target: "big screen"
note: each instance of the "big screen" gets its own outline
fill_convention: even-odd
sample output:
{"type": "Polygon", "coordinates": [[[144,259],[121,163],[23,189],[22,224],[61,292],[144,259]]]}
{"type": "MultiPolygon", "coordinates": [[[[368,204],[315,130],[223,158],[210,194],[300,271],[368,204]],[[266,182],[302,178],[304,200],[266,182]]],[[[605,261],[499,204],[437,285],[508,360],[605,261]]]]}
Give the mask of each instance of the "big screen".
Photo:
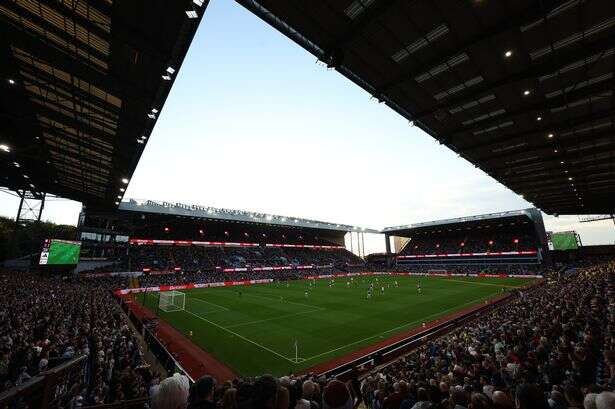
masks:
{"type": "Polygon", "coordinates": [[[577,249],[578,247],[576,235],[574,232],[561,232],[559,233],[552,233],[551,237],[551,241],[553,245],[553,250],[566,250],[577,249]]]}
{"type": "Polygon", "coordinates": [[[53,239],[46,239],[43,245],[39,264],[44,265],[74,265],[79,262],[81,242],[53,239]]]}

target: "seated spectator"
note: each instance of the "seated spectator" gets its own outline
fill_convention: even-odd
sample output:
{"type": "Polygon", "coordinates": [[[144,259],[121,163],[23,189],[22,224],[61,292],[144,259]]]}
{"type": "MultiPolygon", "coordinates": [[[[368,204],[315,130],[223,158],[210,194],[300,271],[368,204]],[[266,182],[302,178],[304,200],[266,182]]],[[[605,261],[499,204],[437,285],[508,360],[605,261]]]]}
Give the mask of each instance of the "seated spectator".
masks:
{"type": "Polygon", "coordinates": [[[187,377],[179,374],[176,374],[163,380],[159,385],[152,399],[152,409],[184,409],[188,403],[189,389],[189,381],[187,377]]]}

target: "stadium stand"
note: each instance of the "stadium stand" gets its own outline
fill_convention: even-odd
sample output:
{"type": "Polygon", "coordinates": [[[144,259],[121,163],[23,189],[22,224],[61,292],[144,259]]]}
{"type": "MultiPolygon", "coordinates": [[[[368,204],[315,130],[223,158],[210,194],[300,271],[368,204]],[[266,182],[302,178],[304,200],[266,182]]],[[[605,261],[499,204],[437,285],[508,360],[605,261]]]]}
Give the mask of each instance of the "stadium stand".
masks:
{"type": "Polygon", "coordinates": [[[383,229],[387,242],[394,237],[401,247],[395,257],[395,264],[398,270],[408,270],[425,271],[431,269],[447,269],[473,272],[496,268],[501,271],[524,270],[537,270],[549,254],[545,229],[541,213],[535,208],[522,210],[419,223],[403,226],[392,227],[383,229]]]}
{"type": "MultiPolygon", "coordinates": [[[[362,404],[369,409],[568,409],[611,409],[615,407],[615,265],[611,256],[599,251],[589,258],[576,251],[557,255],[560,265],[536,286],[513,293],[503,301],[457,322],[452,333],[418,333],[416,349],[392,363],[356,368],[338,379],[318,373],[228,379],[220,384],[207,375],[194,382],[150,329],[157,323],[140,321],[112,291],[127,284],[127,277],[95,274],[56,276],[8,271],[0,273],[0,408],[183,408],[352,409],[362,404]]],[[[2,64],[2,183],[21,198],[42,201],[48,192],[85,203],[78,227],[85,254],[94,261],[111,259],[114,264],[98,267],[104,272],[139,269],[173,274],[145,274],[140,279],[146,285],[261,278],[296,279],[305,274],[298,269],[262,270],[301,263],[324,264],[323,272],[366,268],[343,250],[296,247],[267,248],[267,243],[309,246],[343,246],[341,236],[366,229],[304,219],[162,202],[121,201],[209,1],[66,1],[7,1],[0,5],[2,64]],[[172,244],[135,246],[129,241],[136,237],[169,240],[172,244]],[[255,246],[195,245],[202,242],[249,243],[255,246]]],[[[453,151],[549,214],[612,214],[615,189],[613,122],[613,3],[608,1],[447,1],[415,2],[359,0],[305,2],[301,0],[236,0],[296,42],[330,68],[335,69],[453,151]]],[[[484,220],[457,220],[468,231],[437,236],[434,225],[397,227],[385,230],[385,236],[410,234],[416,245],[404,248],[392,269],[471,271],[487,269],[521,272],[535,272],[548,255],[542,224],[530,212],[505,216],[516,220],[529,218],[528,228],[510,227],[485,234],[484,220]],[[438,257],[439,249],[459,256],[438,257]]]]}
{"type": "MultiPolygon", "coordinates": [[[[286,376],[278,379],[265,375],[256,379],[233,379],[218,385],[209,377],[201,378],[189,389],[189,379],[180,374],[164,379],[168,375],[155,373],[144,361],[137,335],[112,297],[110,289],[117,285],[114,278],[68,279],[2,273],[0,291],[3,299],[14,300],[0,307],[1,370],[0,374],[2,389],[25,385],[51,368],[76,357],[86,356],[85,375],[57,396],[58,407],[79,407],[102,403],[124,402],[114,407],[143,407],[145,401],[134,398],[152,399],[152,408],[183,407],[188,401],[192,407],[211,407],[215,405],[238,408],[269,407],[274,408],[341,407],[352,408],[362,402],[369,408],[404,408],[505,407],[530,408],[562,408],[580,406],[585,399],[595,401],[597,409],[612,408],[615,379],[615,262],[580,268],[571,274],[550,276],[548,282],[516,293],[512,301],[450,333],[430,341],[394,363],[360,374],[356,372],[344,381],[311,374],[286,376]],[[160,403],[171,400],[171,407],[160,403]],[[532,404],[522,403],[528,399],[534,399],[532,404]],[[175,394],[177,388],[185,392],[175,394]]],[[[0,404],[7,406],[6,394],[0,394],[0,404]]]]}
{"type": "Polygon", "coordinates": [[[217,246],[210,247],[198,246],[168,246],[149,245],[145,246],[131,246],[125,251],[129,256],[121,257],[119,262],[112,267],[116,271],[129,271],[129,264],[132,271],[171,271],[180,270],[185,272],[206,271],[213,271],[217,269],[241,269],[245,268],[256,269],[275,267],[312,266],[320,268],[331,268],[337,266],[343,268],[348,265],[364,265],[364,261],[344,248],[324,249],[298,248],[266,247],[262,246],[252,247],[239,247],[217,246]]]}

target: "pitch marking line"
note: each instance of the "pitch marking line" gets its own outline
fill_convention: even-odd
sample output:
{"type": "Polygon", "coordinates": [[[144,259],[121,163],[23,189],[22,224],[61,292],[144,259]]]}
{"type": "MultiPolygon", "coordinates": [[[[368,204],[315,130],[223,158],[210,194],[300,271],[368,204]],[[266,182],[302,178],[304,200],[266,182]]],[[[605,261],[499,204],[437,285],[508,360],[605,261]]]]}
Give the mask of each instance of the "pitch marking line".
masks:
{"type": "Polygon", "coordinates": [[[284,356],[277,352],[267,347],[245,337],[229,329],[224,327],[197,314],[195,314],[187,310],[183,310],[186,312],[198,318],[227,332],[244,340],[245,341],[257,346],[275,355],[292,363],[297,363],[294,360],[284,356]]]}
{"type": "Polygon", "coordinates": [[[225,311],[230,311],[230,309],[220,305],[210,302],[204,300],[197,297],[188,297],[189,299],[194,300],[211,305],[216,307],[225,311]]]}
{"type": "MultiPolygon", "coordinates": [[[[314,308],[323,308],[321,307],[317,307],[313,305],[306,304],[290,301],[283,299],[282,301],[285,303],[297,305],[305,307],[314,308]]],[[[245,295],[253,297],[262,298],[270,300],[279,301],[280,299],[281,298],[270,297],[261,295],[249,294],[245,294],[245,295]]]]}
{"type": "Polygon", "coordinates": [[[294,313],[287,314],[270,318],[241,323],[230,325],[225,328],[233,328],[251,325],[265,322],[272,321],[295,316],[312,313],[324,310],[326,309],[323,307],[314,307],[313,310],[294,313]]]}
{"type": "Polygon", "coordinates": [[[519,288],[523,286],[521,285],[517,286],[511,285],[501,284],[487,283],[483,283],[472,281],[459,280],[455,279],[440,278],[436,278],[437,280],[444,281],[451,281],[456,282],[473,285],[488,286],[502,287],[513,288],[519,288]]]}
{"type": "Polygon", "coordinates": [[[427,319],[458,308],[470,304],[477,303],[482,300],[488,298],[492,298],[494,295],[489,295],[461,304],[455,306],[424,317],[420,319],[410,322],[401,325],[396,327],[363,339],[350,343],[328,351],[306,358],[305,359],[306,361],[311,360],[348,347],[371,339],[376,338],[385,334],[408,326],[414,324],[425,321],[427,319]]]}

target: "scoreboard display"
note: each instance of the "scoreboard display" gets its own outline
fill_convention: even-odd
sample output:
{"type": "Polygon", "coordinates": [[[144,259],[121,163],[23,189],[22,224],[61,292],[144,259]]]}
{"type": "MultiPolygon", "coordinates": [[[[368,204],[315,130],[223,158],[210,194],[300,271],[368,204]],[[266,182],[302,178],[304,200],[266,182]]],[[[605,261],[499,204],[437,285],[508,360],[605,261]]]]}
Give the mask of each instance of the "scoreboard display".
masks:
{"type": "Polygon", "coordinates": [[[75,265],[79,262],[81,246],[81,242],[53,239],[46,239],[42,249],[39,264],[42,265],[75,265]]]}
{"type": "Polygon", "coordinates": [[[578,244],[576,234],[575,232],[560,232],[556,233],[552,233],[550,238],[553,246],[553,250],[573,250],[578,248],[578,244]]]}

